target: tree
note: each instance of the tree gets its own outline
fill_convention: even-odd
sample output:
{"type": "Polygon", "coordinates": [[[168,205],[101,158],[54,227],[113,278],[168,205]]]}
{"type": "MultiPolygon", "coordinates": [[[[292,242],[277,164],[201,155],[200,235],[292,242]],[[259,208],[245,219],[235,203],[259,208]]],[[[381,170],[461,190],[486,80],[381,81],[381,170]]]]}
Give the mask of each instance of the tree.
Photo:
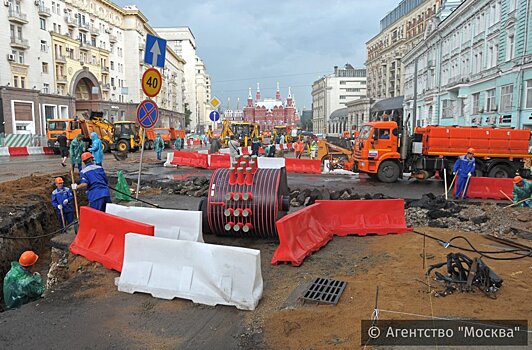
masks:
{"type": "Polygon", "coordinates": [[[185,127],[188,127],[190,125],[191,119],[191,111],[188,107],[188,103],[185,103],[185,127]]]}

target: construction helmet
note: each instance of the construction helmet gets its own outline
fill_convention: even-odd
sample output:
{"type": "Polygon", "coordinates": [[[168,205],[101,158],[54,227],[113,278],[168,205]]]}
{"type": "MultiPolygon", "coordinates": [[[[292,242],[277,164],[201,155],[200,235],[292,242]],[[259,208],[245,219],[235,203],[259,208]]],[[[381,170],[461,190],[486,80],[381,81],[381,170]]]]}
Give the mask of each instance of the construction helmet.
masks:
{"type": "Polygon", "coordinates": [[[467,153],[475,154],[473,153],[475,153],[475,149],[473,148],[468,148],[467,153]]]}
{"type": "Polygon", "coordinates": [[[521,176],[515,176],[513,180],[514,184],[518,184],[519,183],[523,180],[521,176]]]}
{"type": "Polygon", "coordinates": [[[35,252],[31,251],[26,251],[21,254],[19,261],[20,265],[24,267],[28,267],[34,265],[37,261],[39,257],[35,252]]]}
{"type": "Polygon", "coordinates": [[[57,184],[61,184],[65,182],[64,181],[62,177],[56,177],[55,179],[55,183],[57,184]]]}
{"type": "Polygon", "coordinates": [[[93,158],[93,157],[92,153],[88,152],[84,152],[81,157],[83,162],[85,162],[89,159],[93,158]]]}

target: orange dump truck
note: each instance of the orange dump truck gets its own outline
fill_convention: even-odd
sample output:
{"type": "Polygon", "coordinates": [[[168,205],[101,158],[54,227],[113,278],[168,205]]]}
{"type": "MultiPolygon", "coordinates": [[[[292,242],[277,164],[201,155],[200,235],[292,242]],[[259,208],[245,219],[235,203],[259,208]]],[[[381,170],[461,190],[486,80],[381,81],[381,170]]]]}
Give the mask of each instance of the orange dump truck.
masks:
{"type": "Polygon", "coordinates": [[[172,146],[179,135],[183,140],[185,137],[185,131],[173,128],[154,128],[146,130],[146,140],[144,148],[147,149],[153,149],[154,145],[154,141],[158,133],[161,137],[165,143],[165,147],[172,147],[172,146]]]}
{"type": "Polygon", "coordinates": [[[79,120],[70,119],[70,118],[68,119],[51,119],[47,120],[47,132],[48,146],[54,148],[58,136],[64,132],[66,132],[66,136],[69,141],[73,139],[82,132],[79,120]]]}
{"type": "Polygon", "coordinates": [[[530,175],[530,169],[525,168],[525,160],[532,157],[528,150],[531,137],[531,131],[505,128],[456,127],[450,126],[430,126],[422,128],[416,128],[414,134],[410,135],[402,130],[395,121],[379,121],[365,124],[361,129],[354,147],[354,158],[355,170],[366,173],[384,182],[395,182],[405,172],[409,172],[418,179],[424,179],[434,176],[436,171],[442,172],[446,168],[449,175],[452,170],[454,163],[458,157],[465,154],[467,149],[471,147],[475,149],[476,169],[477,176],[500,177],[513,177],[517,172],[526,177],[530,175]]]}

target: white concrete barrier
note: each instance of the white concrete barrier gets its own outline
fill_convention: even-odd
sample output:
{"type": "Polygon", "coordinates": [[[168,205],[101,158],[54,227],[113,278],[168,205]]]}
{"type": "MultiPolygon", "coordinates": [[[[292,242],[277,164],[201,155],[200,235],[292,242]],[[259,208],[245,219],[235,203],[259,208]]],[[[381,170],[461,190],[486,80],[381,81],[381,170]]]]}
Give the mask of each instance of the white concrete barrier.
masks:
{"type": "Polygon", "coordinates": [[[131,207],[114,204],[108,204],[106,207],[106,213],[132,220],[153,225],[155,228],[155,237],[189,241],[204,242],[202,234],[202,211],[175,210],[139,207],[131,207]]]}
{"type": "Polygon", "coordinates": [[[228,148],[221,148],[219,151],[219,153],[225,154],[229,154],[230,153],[230,149],[228,148]]]}
{"type": "Polygon", "coordinates": [[[164,167],[177,167],[177,165],[174,165],[170,163],[172,162],[174,157],[174,153],[172,152],[168,152],[167,155],[167,159],[165,163],[164,162],[164,167]]]}
{"type": "Polygon", "coordinates": [[[9,150],[8,147],[0,147],[0,156],[10,156],[9,150]]]}
{"type": "Polygon", "coordinates": [[[258,159],[257,157],[258,163],[258,168],[261,169],[279,169],[283,167],[285,167],[285,158],[277,158],[263,157],[259,157],[258,159]]]}
{"type": "Polygon", "coordinates": [[[36,154],[44,154],[44,150],[43,147],[27,147],[28,153],[29,154],[31,155],[36,154]]]}
{"type": "Polygon", "coordinates": [[[262,296],[263,290],[259,250],[186,241],[172,240],[129,233],[126,234],[124,262],[121,275],[116,282],[119,291],[130,293],[139,292],[148,293],[155,297],[170,300],[177,297],[191,300],[196,303],[204,304],[213,306],[218,304],[235,306],[239,309],[246,310],[254,310],[262,296]]]}

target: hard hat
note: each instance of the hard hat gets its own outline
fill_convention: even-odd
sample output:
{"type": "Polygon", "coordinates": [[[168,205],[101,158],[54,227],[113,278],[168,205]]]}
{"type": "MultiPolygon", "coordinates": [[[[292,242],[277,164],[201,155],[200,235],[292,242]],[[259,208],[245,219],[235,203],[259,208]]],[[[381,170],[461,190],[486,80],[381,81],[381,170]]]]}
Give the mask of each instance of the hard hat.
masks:
{"type": "Polygon", "coordinates": [[[518,184],[519,183],[523,180],[521,176],[515,176],[513,180],[514,184],[518,184]]]}
{"type": "Polygon", "coordinates": [[[64,182],[63,178],[59,177],[55,178],[55,183],[58,184],[64,183],[64,182]]]}
{"type": "Polygon", "coordinates": [[[37,261],[39,257],[35,252],[31,251],[26,251],[21,254],[19,261],[20,265],[24,267],[28,267],[34,265],[37,261]]]}
{"type": "Polygon", "coordinates": [[[81,157],[84,162],[91,158],[93,158],[93,157],[92,153],[88,152],[84,152],[81,157]]]}
{"type": "Polygon", "coordinates": [[[475,153],[475,149],[473,148],[468,148],[467,153],[471,153],[474,154],[475,153]]]}

